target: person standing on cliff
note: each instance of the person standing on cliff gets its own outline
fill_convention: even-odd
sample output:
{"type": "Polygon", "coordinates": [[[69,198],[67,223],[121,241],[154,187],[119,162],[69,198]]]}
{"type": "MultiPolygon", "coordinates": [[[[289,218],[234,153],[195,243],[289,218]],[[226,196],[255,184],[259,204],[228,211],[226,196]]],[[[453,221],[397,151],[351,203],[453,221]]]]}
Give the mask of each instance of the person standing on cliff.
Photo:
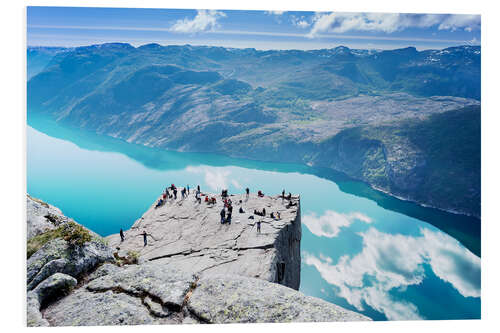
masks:
{"type": "Polygon", "coordinates": [[[190,194],[190,189],[189,184],[186,186],[188,195],[190,194]]]}
{"type": "Polygon", "coordinates": [[[121,242],[123,242],[125,240],[124,233],[121,227],[120,232],[121,242]]]}
{"type": "Polygon", "coordinates": [[[144,242],[144,246],[147,246],[147,234],[145,230],[142,235],[143,235],[144,242]]]}
{"type": "Polygon", "coordinates": [[[223,207],[220,213],[221,219],[221,224],[223,224],[225,220],[225,210],[223,207]]]}
{"type": "Polygon", "coordinates": [[[260,235],[261,231],[261,220],[257,221],[257,231],[260,235]]]}
{"type": "Polygon", "coordinates": [[[249,194],[249,189],[247,186],[246,191],[246,197],[248,200],[249,194]]]}

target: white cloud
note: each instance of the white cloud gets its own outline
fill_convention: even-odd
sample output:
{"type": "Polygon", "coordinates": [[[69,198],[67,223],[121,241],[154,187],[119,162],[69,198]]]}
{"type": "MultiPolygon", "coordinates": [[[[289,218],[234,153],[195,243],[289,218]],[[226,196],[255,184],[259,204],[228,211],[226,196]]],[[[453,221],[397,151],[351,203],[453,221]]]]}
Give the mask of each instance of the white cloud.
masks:
{"type": "Polygon", "coordinates": [[[322,33],[343,33],[349,31],[367,31],[391,33],[409,28],[428,28],[437,25],[439,30],[455,30],[460,28],[472,30],[480,28],[480,15],[474,15],[452,14],[447,15],[429,14],[409,14],[387,13],[320,13],[315,14],[312,19],[312,26],[308,36],[315,37],[322,33]]]}
{"type": "Polygon", "coordinates": [[[327,210],[324,214],[318,217],[315,213],[310,214],[303,216],[302,220],[303,222],[311,232],[317,236],[322,236],[332,238],[337,236],[341,228],[344,228],[350,226],[354,220],[359,220],[366,223],[371,223],[371,219],[365,215],[361,213],[357,212],[345,214],[335,212],[331,210],[327,210]]]}
{"type": "Polygon", "coordinates": [[[298,27],[305,28],[311,25],[309,24],[311,23],[306,22],[308,21],[302,20],[300,22],[299,20],[296,24],[298,27]]]}
{"type": "Polygon", "coordinates": [[[446,19],[442,21],[438,28],[440,30],[449,30],[454,31],[458,29],[463,28],[467,31],[471,31],[480,28],[480,15],[448,15],[446,19]]]}
{"type": "Polygon", "coordinates": [[[302,28],[306,28],[310,26],[310,23],[306,20],[304,16],[301,16],[300,18],[293,15],[290,16],[290,17],[292,24],[298,27],[302,28]]]}
{"type": "Polygon", "coordinates": [[[363,239],[363,250],[354,257],[342,256],[335,265],[332,259],[322,255],[318,257],[308,253],[303,254],[305,264],[315,267],[326,281],[340,289],[339,296],[344,297],[348,302],[361,311],[364,303],[378,311],[384,313],[389,320],[416,319],[422,319],[416,306],[409,302],[396,299],[390,295],[390,291],[396,289],[403,289],[410,285],[418,285],[425,279],[423,264],[428,263],[437,277],[449,283],[461,294],[465,297],[480,297],[480,259],[458,243],[456,240],[441,232],[427,229],[421,229],[421,236],[416,237],[383,233],[371,227],[368,231],[359,234],[363,239]],[[371,281],[365,284],[367,280],[371,281]]]}
{"type": "Polygon", "coordinates": [[[223,168],[209,167],[198,167],[188,166],[186,169],[187,172],[198,174],[203,174],[205,183],[211,190],[218,192],[224,189],[228,189],[228,185],[231,184],[236,188],[241,189],[242,187],[240,183],[235,179],[231,179],[231,172],[223,168]]]}
{"type": "Polygon", "coordinates": [[[196,16],[191,20],[187,18],[178,21],[169,29],[174,32],[187,33],[194,33],[206,31],[211,31],[220,26],[217,21],[220,17],[226,17],[226,14],[222,12],[214,10],[198,10],[196,16]]]}
{"type": "Polygon", "coordinates": [[[244,188],[242,186],[237,180],[233,179],[234,180],[231,180],[232,185],[236,188],[240,189],[244,188]]]}
{"type": "Polygon", "coordinates": [[[273,11],[266,11],[265,13],[269,15],[278,15],[278,16],[282,15],[287,11],[283,11],[275,10],[273,11]]]}

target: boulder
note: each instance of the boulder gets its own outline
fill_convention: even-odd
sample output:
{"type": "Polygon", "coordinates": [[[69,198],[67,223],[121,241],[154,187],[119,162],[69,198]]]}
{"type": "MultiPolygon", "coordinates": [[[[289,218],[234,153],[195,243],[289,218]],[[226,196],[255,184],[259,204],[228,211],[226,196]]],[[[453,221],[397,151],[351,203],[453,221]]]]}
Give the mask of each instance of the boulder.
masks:
{"type": "Polygon", "coordinates": [[[83,246],[72,245],[59,237],[47,243],[27,260],[27,289],[31,290],[48,277],[58,272],[66,274],[77,278],[90,271],[100,264],[107,261],[111,262],[114,260],[111,249],[101,242],[97,241],[86,242],[83,246]]]}
{"type": "Polygon", "coordinates": [[[61,213],[61,210],[40,200],[27,195],[27,239],[29,240],[35,236],[56,228],[60,225],[72,220],[61,213]]]}
{"type": "Polygon", "coordinates": [[[369,320],[369,318],[314,297],[307,296],[290,288],[258,279],[239,276],[216,275],[202,277],[198,282],[197,286],[190,297],[187,305],[189,310],[198,318],[204,322],[220,324],[227,323],[288,322],[314,322],[359,321],[369,320]]]}
{"type": "Polygon", "coordinates": [[[49,301],[61,297],[69,293],[77,284],[77,280],[68,275],[60,273],[55,273],[41,283],[34,289],[28,292],[27,297],[27,326],[49,326],[49,323],[42,316],[40,309],[49,301]]]}

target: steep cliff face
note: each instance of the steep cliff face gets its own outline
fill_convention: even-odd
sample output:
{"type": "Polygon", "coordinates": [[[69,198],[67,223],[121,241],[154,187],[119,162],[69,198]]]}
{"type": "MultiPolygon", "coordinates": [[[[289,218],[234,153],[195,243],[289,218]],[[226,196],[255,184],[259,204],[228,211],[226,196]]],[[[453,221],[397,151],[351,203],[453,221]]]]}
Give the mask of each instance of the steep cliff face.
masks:
{"type": "Polygon", "coordinates": [[[274,196],[259,197],[253,193],[247,198],[245,194],[228,196],[233,203],[232,224],[221,224],[220,213],[224,206],[220,195],[206,193],[210,198],[215,197],[217,201],[214,205],[205,203],[203,195],[201,204],[197,202],[192,191],[186,198],[170,199],[163,205],[156,208],[156,203],[126,232],[123,243],[117,233],[106,238],[111,248],[118,248],[120,256],[124,256],[130,251],[136,251],[143,260],[176,267],[199,274],[231,274],[259,278],[272,282],[276,282],[298,290],[300,283],[300,242],[301,236],[300,199],[294,196],[291,201],[274,196]],[[266,217],[255,215],[254,210],[262,211],[266,210],[266,217]],[[281,219],[270,218],[271,212],[280,213],[281,219]],[[143,232],[147,232],[147,245],[144,245],[143,232]],[[257,221],[261,221],[261,231],[257,232],[257,221]],[[244,212],[239,214],[240,206],[244,212]]]}

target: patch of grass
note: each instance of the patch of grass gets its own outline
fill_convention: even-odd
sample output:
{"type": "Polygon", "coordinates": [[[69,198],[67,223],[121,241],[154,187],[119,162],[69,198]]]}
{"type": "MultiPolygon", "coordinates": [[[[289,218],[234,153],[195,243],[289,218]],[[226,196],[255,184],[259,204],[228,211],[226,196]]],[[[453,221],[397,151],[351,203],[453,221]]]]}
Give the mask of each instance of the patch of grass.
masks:
{"type": "Polygon", "coordinates": [[[140,255],[137,251],[129,250],[126,256],[124,257],[119,256],[118,252],[114,252],[113,255],[115,259],[115,264],[120,267],[124,265],[137,264],[139,259],[140,255]]]}
{"type": "Polygon", "coordinates": [[[138,252],[134,251],[130,250],[132,251],[128,251],[127,254],[128,263],[133,264],[138,264],[139,254],[138,252]]]}
{"type": "Polygon", "coordinates": [[[62,238],[70,244],[76,246],[82,246],[83,244],[92,240],[92,237],[88,230],[78,224],[74,222],[68,222],[53,230],[50,230],[42,234],[36,236],[31,239],[27,241],[27,258],[28,258],[40,249],[44,245],[50,241],[57,238],[62,238]]]}

